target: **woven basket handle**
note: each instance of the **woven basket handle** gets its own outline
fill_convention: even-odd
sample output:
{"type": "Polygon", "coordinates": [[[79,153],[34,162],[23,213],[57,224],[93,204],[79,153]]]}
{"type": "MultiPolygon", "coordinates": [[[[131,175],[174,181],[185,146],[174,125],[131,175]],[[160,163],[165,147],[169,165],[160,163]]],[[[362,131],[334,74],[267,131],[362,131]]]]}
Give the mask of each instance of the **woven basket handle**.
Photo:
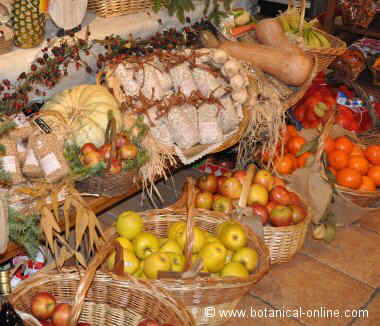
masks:
{"type": "Polygon", "coordinates": [[[193,239],[194,215],[195,202],[196,192],[195,182],[194,178],[189,177],[191,178],[187,178],[187,185],[188,189],[187,196],[187,213],[186,228],[185,257],[186,261],[185,272],[191,268],[192,261],[191,256],[192,258],[193,239]]]}
{"type": "Polygon", "coordinates": [[[322,168],[322,157],[324,150],[325,141],[326,139],[330,134],[335,122],[336,110],[336,108],[334,108],[333,113],[329,118],[321,133],[318,144],[318,147],[315,156],[315,161],[319,166],[319,168],[322,168]]]}
{"type": "Polygon", "coordinates": [[[256,171],[256,167],[254,164],[250,164],[248,167],[246,176],[245,176],[241,194],[239,201],[239,205],[241,208],[245,208],[247,205],[247,201],[250,187],[252,183],[252,181],[256,171]]]}
{"type": "Polygon", "coordinates": [[[108,111],[108,122],[105,134],[105,144],[111,144],[111,153],[110,158],[107,163],[107,168],[109,169],[110,168],[112,159],[117,157],[116,142],[116,136],[117,138],[116,131],[117,126],[116,124],[116,120],[112,112],[113,111],[108,111]]]}

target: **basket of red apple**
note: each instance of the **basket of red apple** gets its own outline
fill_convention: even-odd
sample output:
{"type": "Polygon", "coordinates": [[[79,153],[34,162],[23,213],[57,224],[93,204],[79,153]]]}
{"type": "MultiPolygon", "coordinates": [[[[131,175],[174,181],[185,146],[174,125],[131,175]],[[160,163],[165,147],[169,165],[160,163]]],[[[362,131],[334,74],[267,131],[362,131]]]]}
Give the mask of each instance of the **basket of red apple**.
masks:
{"type": "Polygon", "coordinates": [[[87,270],[80,270],[72,268],[65,268],[60,271],[54,269],[49,271],[41,271],[19,285],[10,296],[10,302],[16,310],[20,312],[20,316],[27,315],[34,317],[33,321],[24,319],[27,325],[40,326],[92,326],[109,325],[119,326],[123,325],[140,326],[195,326],[194,320],[182,305],[177,303],[174,299],[163,290],[129,276],[123,277],[96,270],[101,260],[93,260],[89,265],[87,270]]]}
{"type": "Polygon", "coordinates": [[[146,126],[139,119],[134,126],[117,134],[113,134],[107,127],[105,142],[100,148],[91,143],[86,143],[80,147],[73,144],[66,144],[64,153],[76,182],[76,188],[82,192],[107,196],[117,196],[126,193],[130,187],[136,186],[139,181],[138,172],[140,167],[144,165],[149,159],[148,153],[141,143],[146,133],[146,126]]]}
{"type": "MultiPolygon", "coordinates": [[[[260,217],[263,228],[263,234],[265,243],[269,249],[271,262],[272,264],[277,263],[287,262],[302,248],[311,219],[309,209],[296,192],[290,190],[286,185],[284,181],[263,168],[262,170],[254,171],[249,181],[246,192],[243,189],[244,182],[247,177],[247,171],[240,170],[228,175],[216,176],[212,174],[201,176],[197,182],[197,186],[198,190],[195,198],[196,208],[223,212],[236,217],[236,209],[239,205],[241,197],[245,196],[244,206],[252,207],[252,215],[260,217]]],[[[184,205],[187,195],[185,193],[173,207],[179,207],[184,205]]]]}
{"type": "MultiPolygon", "coordinates": [[[[189,190],[187,204],[182,208],[171,208],[151,210],[139,213],[128,211],[123,213],[118,216],[115,226],[106,232],[110,235],[109,242],[116,238],[116,243],[120,244],[114,252],[102,248],[100,254],[109,256],[104,267],[115,273],[130,273],[139,278],[148,280],[157,286],[163,288],[192,313],[197,325],[220,325],[227,321],[232,316],[228,316],[222,311],[234,309],[243,297],[268,271],[270,266],[269,253],[264,243],[250,228],[221,212],[215,212],[208,210],[199,210],[194,208],[194,190],[189,190]]],[[[195,183],[194,179],[189,179],[188,186],[192,189],[195,183]]]]}

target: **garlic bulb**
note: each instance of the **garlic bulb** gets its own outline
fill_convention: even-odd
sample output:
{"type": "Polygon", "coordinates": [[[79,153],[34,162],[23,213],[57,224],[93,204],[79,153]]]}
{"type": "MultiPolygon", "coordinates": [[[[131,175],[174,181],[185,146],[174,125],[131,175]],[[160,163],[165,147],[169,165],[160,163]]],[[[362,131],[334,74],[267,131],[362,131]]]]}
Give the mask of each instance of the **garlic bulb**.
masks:
{"type": "Polygon", "coordinates": [[[218,49],[214,51],[213,56],[213,60],[218,64],[224,64],[228,59],[228,57],[225,51],[218,49]]]}
{"type": "Polygon", "coordinates": [[[247,101],[248,97],[248,93],[246,89],[244,88],[240,88],[242,89],[235,90],[231,93],[233,100],[241,104],[243,104],[247,101]]]}
{"type": "Polygon", "coordinates": [[[241,67],[237,60],[231,59],[227,61],[222,68],[222,73],[227,77],[231,78],[237,74],[239,73],[241,67]]]}

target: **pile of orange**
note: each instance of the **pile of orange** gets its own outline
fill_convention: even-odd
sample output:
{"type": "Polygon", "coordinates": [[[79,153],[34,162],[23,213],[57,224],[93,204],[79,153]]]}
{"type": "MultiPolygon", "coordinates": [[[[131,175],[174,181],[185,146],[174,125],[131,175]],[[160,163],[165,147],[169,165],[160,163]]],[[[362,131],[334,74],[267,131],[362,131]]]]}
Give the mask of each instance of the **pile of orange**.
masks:
{"type": "Polygon", "coordinates": [[[300,151],[307,141],[300,135],[298,133],[296,129],[293,125],[287,125],[285,130],[282,135],[282,142],[279,146],[278,153],[277,157],[275,158],[274,165],[276,171],[281,174],[288,175],[292,173],[297,169],[305,166],[309,157],[310,157],[314,154],[310,152],[306,152],[301,155],[297,155],[300,151]],[[284,154],[280,155],[280,150],[282,143],[284,146],[283,153],[284,154]]]}
{"type": "Polygon", "coordinates": [[[380,186],[380,145],[370,145],[366,147],[362,147],[354,143],[346,136],[342,136],[334,139],[329,136],[325,141],[325,145],[324,149],[327,155],[328,170],[335,176],[337,185],[361,191],[376,191],[377,186],[380,186]]]}

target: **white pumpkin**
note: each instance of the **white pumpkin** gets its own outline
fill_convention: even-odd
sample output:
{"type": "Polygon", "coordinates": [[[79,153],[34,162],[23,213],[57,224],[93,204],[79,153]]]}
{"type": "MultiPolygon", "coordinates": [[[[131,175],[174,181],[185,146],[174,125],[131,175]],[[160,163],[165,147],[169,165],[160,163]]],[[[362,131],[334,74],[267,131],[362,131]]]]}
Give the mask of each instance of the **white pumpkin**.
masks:
{"type": "Polygon", "coordinates": [[[41,118],[52,128],[53,132],[56,130],[65,133],[68,139],[80,146],[88,142],[93,144],[99,147],[104,144],[106,127],[108,123],[108,113],[111,109],[116,120],[117,131],[120,131],[122,124],[122,117],[117,100],[113,96],[105,87],[97,85],[81,85],[76,87],[66,90],[54,96],[43,105],[40,112],[41,118]]]}

